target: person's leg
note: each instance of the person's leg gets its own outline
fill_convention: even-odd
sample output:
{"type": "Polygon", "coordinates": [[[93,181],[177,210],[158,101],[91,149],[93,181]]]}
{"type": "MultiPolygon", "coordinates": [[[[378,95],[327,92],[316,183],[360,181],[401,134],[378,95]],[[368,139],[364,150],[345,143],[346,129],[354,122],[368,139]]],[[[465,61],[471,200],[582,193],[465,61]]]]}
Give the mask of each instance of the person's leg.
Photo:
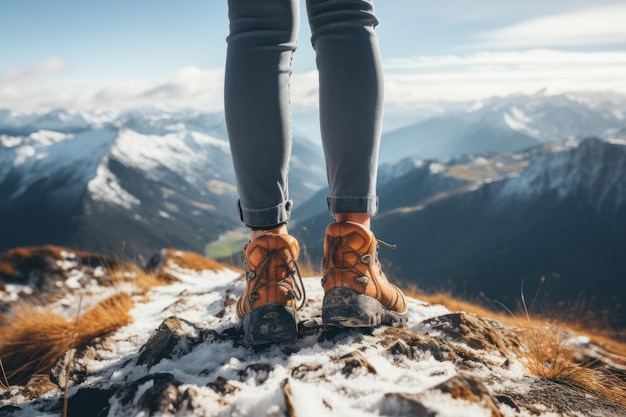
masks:
{"type": "Polygon", "coordinates": [[[328,200],[329,211],[334,215],[373,214],[377,211],[376,180],[383,105],[383,74],[377,39],[374,28],[378,23],[371,0],[307,0],[307,8],[312,34],[312,43],[316,53],[316,61],[319,72],[320,96],[319,100],[321,129],[330,193],[328,200]]]}
{"type": "Polygon", "coordinates": [[[250,228],[250,241],[244,250],[246,286],[236,306],[242,324],[245,343],[252,345],[294,340],[297,336],[297,311],[305,302],[304,290],[297,266],[299,248],[296,239],[287,234],[286,223],[289,219],[292,204],[288,197],[287,175],[291,146],[291,127],[289,101],[289,85],[292,55],[296,47],[298,16],[298,0],[229,0],[230,34],[228,38],[225,85],[225,114],[240,199],[238,203],[241,219],[250,228]]]}
{"type": "Polygon", "coordinates": [[[378,24],[371,0],[307,0],[307,9],[312,32],[312,42],[316,52],[320,84],[320,112],[321,130],[329,184],[328,208],[336,221],[328,226],[324,242],[323,277],[322,282],[325,292],[322,311],[324,323],[351,327],[372,326],[380,324],[402,324],[406,318],[406,301],[401,291],[387,280],[378,260],[378,243],[370,229],[370,219],[377,211],[376,181],[382,117],[383,85],[382,67],[374,27],[378,24]]]}
{"type": "Polygon", "coordinates": [[[262,230],[274,229],[288,221],[293,203],[288,198],[287,174],[291,148],[291,129],[289,93],[292,55],[296,48],[299,13],[297,0],[229,0],[230,33],[227,39],[228,44],[225,73],[225,88],[224,92],[226,121],[239,194],[239,207],[241,220],[251,229],[262,230]]]}

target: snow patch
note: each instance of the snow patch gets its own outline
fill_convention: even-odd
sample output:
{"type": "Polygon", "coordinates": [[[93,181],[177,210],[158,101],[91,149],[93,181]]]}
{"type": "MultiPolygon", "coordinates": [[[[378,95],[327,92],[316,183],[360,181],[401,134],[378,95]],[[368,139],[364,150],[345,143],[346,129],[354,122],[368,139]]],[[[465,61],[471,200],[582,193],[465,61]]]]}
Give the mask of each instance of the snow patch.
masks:
{"type": "Polygon", "coordinates": [[[23,137],[15,136],[0,135],[0,143],[3,147],[8,148],[13,148],[19,146],[23,143],[24,139],[23,137]]]}
{"type": "Polygon", "coordinates": [[[610,139],[606,142],[616,145],[619,145],[626,146],[626,138],[622,139],[610,139]]]}
{"type": "Polygon", "coordinates": [[[503,117],[506,124],[513,130],[522,133],[526,134],[535,138],[541,138],[541,132],[535,128],[531,127],[532,119],[526,115],[523,111],[516,107],[512,107],[509,112],[504,114],[503,117]]]}
{"type": "Polygon", "coordinates": [[[102,201],[112,203],[130,210],[134,206],[141,204],[141,201],[125,190],[120,186],[116,177],[107,169],[106,162],[98,166],[96,176],[88,184],[88,189],[94,201],[102,201]]]}
{"type": "Polygon", "coordinates": [[[429,170],[431,174],[438,174],[444,172],[446,169],[445,165],[438,163],[434,162],[429,165],[429,170]]]}
{"type": "Polygon", "coordinates": [[[74,134],[67,134],[59,132],[45,130],[41,130],[30,134],[29,138],[32,140],[33,145],[38,146],[48,146],[55,143],[74,138],[74,134]]]}

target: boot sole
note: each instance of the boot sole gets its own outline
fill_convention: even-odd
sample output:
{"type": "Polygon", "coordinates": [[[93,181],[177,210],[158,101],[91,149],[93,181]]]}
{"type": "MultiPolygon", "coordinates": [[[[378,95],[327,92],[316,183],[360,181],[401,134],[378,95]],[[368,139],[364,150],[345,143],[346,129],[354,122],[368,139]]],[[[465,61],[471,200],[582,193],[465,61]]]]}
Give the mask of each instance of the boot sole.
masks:
{"type": "Polygon", "coordinates": [[[289,342],[293,342],[297,340],[298,332],[296,311],[292,308],[279,304],[266,304],[247,315],[243,320],[243,324],[244,344],[251,346],[256,346],[276,343],[289,342]]]}
{"type": "Polygon", "coordinates": [[[400,313],[389,309],[384,306],[376,299],[349,288],[341,287],[336,287],[329,290],[324,297],[322,309],[322,320],[326,324],[344,327],[373,327],[383,324],[397,327],[401,327],[405,325],[407,320],[407,312],[400,313]]]}

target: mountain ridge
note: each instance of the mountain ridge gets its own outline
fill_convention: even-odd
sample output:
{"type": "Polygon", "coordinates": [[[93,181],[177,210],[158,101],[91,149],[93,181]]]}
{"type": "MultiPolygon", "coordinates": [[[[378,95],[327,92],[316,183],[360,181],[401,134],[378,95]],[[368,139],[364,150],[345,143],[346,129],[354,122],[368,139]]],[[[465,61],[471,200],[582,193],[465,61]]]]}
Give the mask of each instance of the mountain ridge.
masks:
{"type": "MultiPolygon", "coordinates": [[[[233,168],[222,115],[185,109],[138,109],[119,113],[114,111],[76,112],[60,110],[41,113],[14,115],[5,110],[0,116],[0,194],[7,197],[0,201],[0,227],[7,232],[0,236],[0,248],[51,243],[127,256],[147,256],[160,247],[170,244],[201,252],[208,243],[216,240],[224,233],[241,228],[236,212],[237,195],[233,168]]],[[[293,146],[293,161],[290,180],[295,190],[290,197],[300,203],[320,187],[324,177],[322,152],[302,138],[297,138],[293,146]]]]}
{"type": "Polygon", "coordinates": [[[406,156],[416,156],[422,158],[443,158],[454,157],[464,153],[520,151],[527,147],[578,137],[596,136],[605,139],[619,138],[619,130],[626,128],[626,96],[621,94],[576,92],[556,94],[540,91],[532,95],[518,94],[502,97],[495,97],[466,105],[462,108],[442,113],[432,118],[388,132],[382,137],[381,162],[391,162],[406,156]]]}

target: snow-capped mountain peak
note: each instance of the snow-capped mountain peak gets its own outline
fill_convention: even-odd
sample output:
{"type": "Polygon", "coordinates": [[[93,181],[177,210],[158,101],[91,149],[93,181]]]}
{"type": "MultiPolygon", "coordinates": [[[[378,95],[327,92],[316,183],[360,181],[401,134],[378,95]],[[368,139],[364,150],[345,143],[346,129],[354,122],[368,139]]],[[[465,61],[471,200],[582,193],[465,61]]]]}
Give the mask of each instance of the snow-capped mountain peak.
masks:
{"type": "Polygon", "coordinates": [[[575,194],[579,199],[583,198],[599,212],[603,210],[613,210],[626,205],[626,188],[623,180],[626,176],[626,145],[622,142],[617,141],[607,142],[596,139],[587,139],[583,140],[572,140],[554,149],[553,152],[545,152],[536,156],[528,167],[517,176],[509,179],[505,182],[500,194],[501,200],[518,199],[531,199],[543,194],[552,193],[563,200],[575,194]]]}

